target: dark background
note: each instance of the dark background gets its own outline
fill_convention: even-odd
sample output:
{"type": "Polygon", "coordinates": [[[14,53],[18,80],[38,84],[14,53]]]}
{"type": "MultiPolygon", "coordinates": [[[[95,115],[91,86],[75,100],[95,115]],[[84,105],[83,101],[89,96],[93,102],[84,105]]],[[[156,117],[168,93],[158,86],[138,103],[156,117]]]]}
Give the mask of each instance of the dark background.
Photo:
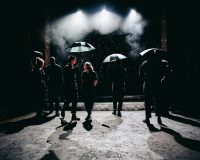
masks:
{"type": "MultiPolygon", "coordinates": [[[[110,6],[114,12],[119,13],[122,15],[127,15],[128,10],[133,7],[147,19],[150,23],[149,27],[147,27],[141,39],[141,43],[147,47],[160,47],[161,44],[160,39],[160,20],[162,12],[166,12],[167,22],[168,50],[169,61],[174,68],[176,80],[174,88],[172,92],[175,98],[176,104],[178,109],[188,111],[199,112],[198,93],[200,87],[199,82],[200,65],[198,57],[199,51],[199,44],[198,7],[193,1],[174,1],[170,2],[164,1],[154,1],[124,0],[112,1],[74,0],[72,1],[64,0],[58,1],[46,1],[40,2],[34,1],[22,2],[8,1],[1,5],[1,88],[1,108],[12,109],[25,109],[30,107],[30,98],[31,92],[29,88],[29,78],[28,65],[31,51],[34,47],[43,52],[44,52],[44,39],[43,35],[45,22],[45,15],[50,13],[50,19],[52,20],[60,17],[80,8],[88,9],[89,12],[103,5],[110,6]]],[[[137,67],[139,63],[138,61],[133,64],[129,65],[132,76],[129,77],[129,82],[132,88],[127,91],[127,95],[142,94],[141,83],[137,76],[137,67]]],[[[98,38],[106,38],[99,35],[98,38]]],[[[50,53],[55,55],[57,53],[50,53]]]]}

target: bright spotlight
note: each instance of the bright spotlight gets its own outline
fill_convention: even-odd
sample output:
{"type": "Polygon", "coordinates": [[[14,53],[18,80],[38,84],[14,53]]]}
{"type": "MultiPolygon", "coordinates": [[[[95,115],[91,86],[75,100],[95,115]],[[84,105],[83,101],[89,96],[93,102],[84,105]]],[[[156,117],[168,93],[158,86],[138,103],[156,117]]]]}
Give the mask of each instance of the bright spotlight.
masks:
{"type": "Polygon", "coordinates": [[[82,13],[81,9],[80,11],[79,9],[77,12],[77,15],[81,15],[82,13]]]}
{"type": "Polygon", "coordinates": [[[135,34],[135,33],[140,34],[144,33],[143,32],[143,29],[146,24],[146,23],[143,19],[142,17],[136,10],[132,9],[131,10],[129,14],[124,21],[123,25],[122,26],[122,30],[125,32],[135,34]]]}
{"type": "Polygon", "coordinates": [[[130,15],[132,15],[136,14],[136,12],[133,8],[132,10],[131,8],[130,15]]]}
{"type": "Polygon", "coordinates": [[[102,34],[107,34],[112,32],[118,29],[120,25],[121,19],[121,17],[114,13],[108,10],[107,8],[103,7],[99,12],[92,16],[91,21],[93,23],[91,23],[95,30],[97,30],[102,34]]]}
{"type": "Polygon", "coordinates": [[[109,13],[108,12],[105,7],[104,7],[101,12],[101,15],[105,15],[109,13]]]}
{"type": "Polygon", "coordinates": [[[80,21],[82,23],[83,20],[84,22],[85,18],[85,17],[82,11],[80,10],[78,10],[75,15],[74,18],[75,22],[76,20],[78,24],[80,21]]]}
{"type": "Polygon", "coordinates": [[[132,22],[140,21],[142,18],[140,14],[139,13],[138,14],[136,10],[132,9],[131,10],[127,18],[128,19],[130,20],[128,21],[134,21],[132,22]]]}

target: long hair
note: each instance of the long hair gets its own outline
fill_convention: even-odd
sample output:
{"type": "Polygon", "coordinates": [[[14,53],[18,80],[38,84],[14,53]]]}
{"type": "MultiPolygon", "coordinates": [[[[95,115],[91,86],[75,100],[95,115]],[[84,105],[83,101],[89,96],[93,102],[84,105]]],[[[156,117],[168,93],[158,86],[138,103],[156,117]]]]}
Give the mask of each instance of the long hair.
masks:
{"type": "Polygon", "coordinates": [[[89,71],[93,71],[94,70],[92,64],[89,62],[85,62],[85,64],[87,68],[89,71]]]}

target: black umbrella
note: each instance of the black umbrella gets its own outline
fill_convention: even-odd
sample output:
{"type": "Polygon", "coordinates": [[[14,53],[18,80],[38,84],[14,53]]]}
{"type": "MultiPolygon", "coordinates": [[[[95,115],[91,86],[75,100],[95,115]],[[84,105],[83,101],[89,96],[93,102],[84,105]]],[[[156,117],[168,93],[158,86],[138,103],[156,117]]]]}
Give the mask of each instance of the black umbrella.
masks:
{"type": "Polygon", "coordinates": [[[140,53],[141,56],[145,59],[151,58],[152,57],[156,57],[154,56],[161,58],[166,58],[167,52],[165,50],[158,48],[148,48],[150,49],[146,49],[141,52],[140,53]]]}

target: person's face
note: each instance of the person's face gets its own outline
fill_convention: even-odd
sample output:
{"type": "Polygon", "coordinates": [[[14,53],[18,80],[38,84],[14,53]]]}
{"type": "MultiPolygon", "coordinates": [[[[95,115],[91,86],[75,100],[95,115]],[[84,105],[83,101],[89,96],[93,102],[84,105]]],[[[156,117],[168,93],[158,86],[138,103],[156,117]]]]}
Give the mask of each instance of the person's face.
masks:
{"type": "Polygon", "coordinates": [[[71,65],[75,65],[77,63],[77,59],[75,59],[77,58],[73,59],[71,63],[73,64],[71,65]]]}
{"type": "Polygon", "coordinates": [[[85,71],[86,69],[87,71],[87,65],[85,63],[83,67],[85,71]]]}

